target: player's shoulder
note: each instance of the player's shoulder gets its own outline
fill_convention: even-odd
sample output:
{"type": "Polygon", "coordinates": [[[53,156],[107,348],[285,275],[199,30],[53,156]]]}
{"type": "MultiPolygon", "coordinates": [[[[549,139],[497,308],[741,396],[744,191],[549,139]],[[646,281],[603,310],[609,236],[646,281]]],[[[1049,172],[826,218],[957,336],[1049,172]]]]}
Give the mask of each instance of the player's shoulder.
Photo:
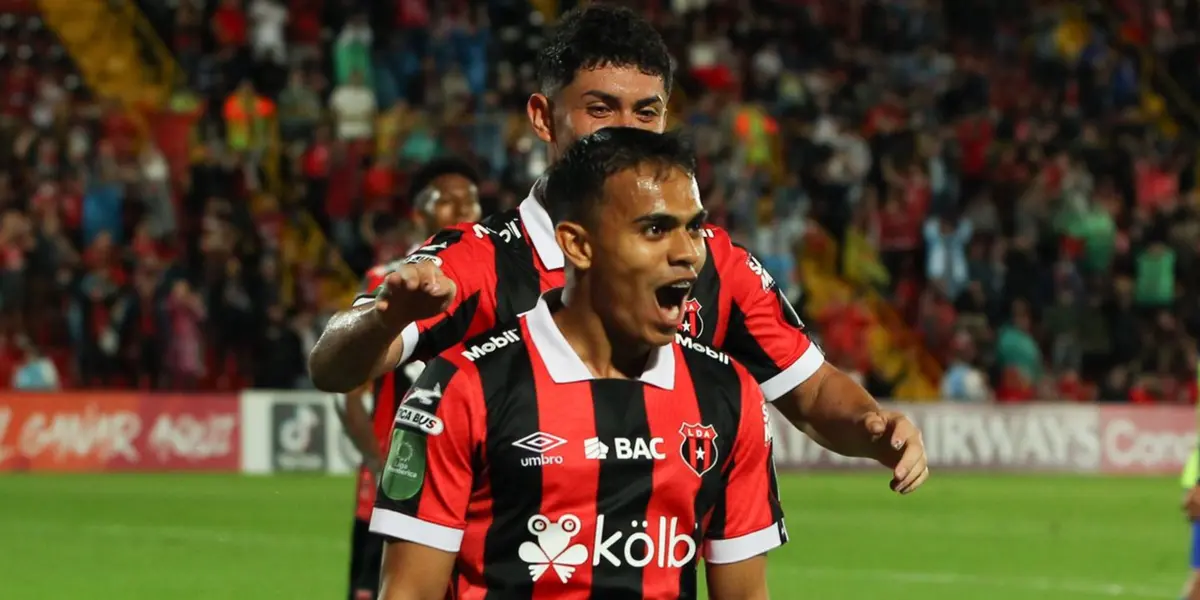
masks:
{"type": "Polygon", "coordinates": [[[716,257],[723,258],[728,254],[734,251],[736,247],[730,235],[724,228],[714,225],[705,225],[701,230],[701,235],[704,240],[710,254],[715,253],[716,257]]]}
{"type": "Polygon", "coordinates": [[[772,277],[757,258],[744,246],[734,241],[729,232],[718,226],[706,226],[703,230],[710,260],[723,279],[727,279],[731,276],[739,278],[750,277],[758,279],[763,290],[769,290],[775,287],[775,282],[772,277]]]}
{"type": "Polygon", "coordinates": [[[677,333],[674,345],[678,348],[677,352],[687,368],[695,389],[711,391],[717,390],[727,392],[727,398],[736,399],[743,397],[742,390],[748,387],[757,388],[757,383],[747,368],[723,350],[706,345],[693,337],[677,333]]]}
{"type": "Polygon", "coordinates": [[[697,373],[705,377],[718,377],[729,380],[741,380],[745,378],[752,378],[747,369],[735,359],[723,350],[705,344],[694,337],[680,333],[676,333],[674,345],[678,348],[677,355],[681,356],[687,367],[692,373],[694,378],[697,373]]]}
{"type": "Polygon", "coordinates": [[[513,321],[496,326],[489,330],[466,339],[442,352],[438,358],[453,365],[458,369],[471,371],[479,374],[497,372],[501,373],[510,372],[509,367],[514,360],[529,356],[523,351],[526,344],[525,335],[519,321],[513,321]]]}

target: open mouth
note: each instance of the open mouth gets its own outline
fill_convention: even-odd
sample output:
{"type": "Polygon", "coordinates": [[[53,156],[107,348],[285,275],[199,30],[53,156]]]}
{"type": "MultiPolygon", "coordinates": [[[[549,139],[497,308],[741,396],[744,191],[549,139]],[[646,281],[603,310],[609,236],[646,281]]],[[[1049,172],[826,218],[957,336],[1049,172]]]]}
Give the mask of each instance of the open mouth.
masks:
{"type": "Polygon", "coordinates": [[[691,294],[695,281],[691,279],[683,279],[658,287],[655,292],[656,301],[665,321],[672,323],[676,326],[681,322],[683,314],[683,306],[691,294]]]}

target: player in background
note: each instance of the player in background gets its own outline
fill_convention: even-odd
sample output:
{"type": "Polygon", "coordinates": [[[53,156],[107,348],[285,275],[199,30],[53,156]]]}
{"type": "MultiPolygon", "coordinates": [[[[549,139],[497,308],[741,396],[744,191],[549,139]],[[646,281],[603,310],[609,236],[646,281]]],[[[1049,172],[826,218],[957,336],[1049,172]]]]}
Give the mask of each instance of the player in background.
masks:
{"type": "MultiPolygon", "coordinates": [[[[541,181],[515,211],[490,217],[479,225],[454,227],[431,238],[428,251],[416,253],[387,277],[374,295],[361,297],[352,308],[334,315],[309,356],[310,373],[317,388],[343,392],[413,357],[424,359],[533,307],[539,294],[564,284],[564,256],[553,240],[554,224],[541,203],[541,181]]],[[[805,334],[802,323],[761,264],[719,227],[705,227],[704,236],[709,257],[687,309],[682,334],[701,345],[728,353],[748,368],[761,385],[765,396],[798,428],[839,455],[872,457],[892,470],[891,488],[901,493],[912,492],[929,477],[920,431],[901,413],[884,410],[857,382],[827,362],[805,334]]],[[[539,53],[540,92],[530,96],[526,110],[534,132],[550,146],[549,157],[555,161],[579,138],[605,127],[632,127],[662,133],[673,67],[664,42],[650,24],[629,9],[593,4],[565,13],[539,53]]]]}
{"type": "MultiPolygon", "coordinates": [[[[1181,482],[1186,490],[1183,506],[1183,510],[1192,527],[1190,556],[1189,561],[1191,573],[1186,583],[1182,597],[1183,600],[1200,600],[1200,441],[1189,459],[1183,473],[1181,482]]],[[[1197,363],[1197,385],[1200,389],[1200,363],[1197,363]]],[[[1198,405],[1197,423],[1200,427],[1200,405],[1198,405]]]]}
{"type": "MultiPolygon", "coordinates": [[[[368,524],[382,465],[382,448],[395,412],[395,395],[408,389],[424,365],[418,361],[412,361],[402,369],[390,370],[374,380],[346,394],[339,403],[337,412],[348,435],[364,458],[359,470],[357,481],[355,521],[352,529],[349,600],[374,600],[378,594],[383,541],[382,537],[369,533],[368,524]],[[378,419],[372,424],[372,416],[365,404],[365,394],[372,390],[378,419]]],[[[434,232],[457,224],[477,221],[482,216],[478,193],[479,174],[470,164],[459,158],[447,157],[433,160],[419,168],[411,178],[408,193],[412,210],[412,222],[417,239],[423,240],[434,232]]],[[[395,269],[398,263],[375,267],[368,272],[363,285],[363,290],[374,290],[387,273],[395,269]]],[[[421,247],[419,242],[410,247],[409,255],[421,247]]]]}
{"type": "Polygon", "coordinates": [[[694,158],[678,136],[623,128],[603,130],[581,141],[549,171],[545,196],[558,219],[554,235],[567,260],[567,287],[547,293],[526,315],[435,357],[418,380],[400,410],[370,527],[387,537],[381,598],[385,600],[432,600],[449,597],[695,598],[698,560],[703,556],[710,598],[767,599],[766,553],[787,541],[776,486],[765,400],[753,376],[726,356],[673,343],[685,314],[684,304],[706,258],[703,230],[705,214],[693,179],[694,158]],[[489,340],[505,340],[490,350],[471,348],[489,340]]]}

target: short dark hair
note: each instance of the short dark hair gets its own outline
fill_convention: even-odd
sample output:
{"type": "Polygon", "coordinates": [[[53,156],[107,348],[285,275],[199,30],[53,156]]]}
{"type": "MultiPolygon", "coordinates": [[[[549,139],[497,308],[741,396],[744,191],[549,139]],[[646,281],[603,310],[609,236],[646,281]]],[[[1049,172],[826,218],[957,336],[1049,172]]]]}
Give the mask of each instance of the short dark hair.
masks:
{"type": "Polygon", "coordinates": [[[434,159],[423,165],[412,175],[408,191],[408,199],[413,208],[419,210],[425,210],[417,200],[436,179],[445,175],[458,175],[467,179],[477,187],[480,183],[480,175],[471,163],[458,157],[448,156],[434,159]]]}
{"type": "Polygon", "coordinates": [[[569,221],[587,223],[597,210],[604,195],[604,186],[609,177],[626,170],[645,165],[658,168],[663,177],[670,169],[679,169],[694,177],[696,169],[696,160],[689,140],[676,130],[661,134],[637,128],[616,127],[602,129],[575,142],[569,149],[548,171],[543,194],[543,201],[554,222],[569,221]]]}
{"type": "Polygon", "coordinates": [[[555,94],[574,80],[579,70],[607,67],[635,67],[642,73],[662,78],[665,90],[669,96],[673,79],[673,65],[667,46],[658,31],[636,12],[628,8],[602,4],[590,4],[569,11],[560,18],[539,51],[537,56],[538,84],[542,93],[548,95],[555,94]]]}

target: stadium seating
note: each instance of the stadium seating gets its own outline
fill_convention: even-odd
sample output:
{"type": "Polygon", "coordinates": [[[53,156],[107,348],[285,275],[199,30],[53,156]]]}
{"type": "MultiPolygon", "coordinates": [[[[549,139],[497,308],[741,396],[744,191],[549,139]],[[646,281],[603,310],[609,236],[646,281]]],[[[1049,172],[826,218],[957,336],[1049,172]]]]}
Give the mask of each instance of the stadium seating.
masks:
{"type": "MultiPolygon", "coordinates": [[[[753,39],[707,2],[679,16],[657,3],[645,4],[681,66],[672,101],[672,121],[704,138],[705,192],[716,220],[754,250],[798,304],[835,363],[859,374],[878,394],[910,399],[938,399],[966,371],[983,373],[1001,398],[1193,398],[1194,347],[1200,308],[1185,305],[1196,251],[1174,243],[1179,289],[1168,319],[1143,306],[1130,330],[1135,337],[1178,321],[1171,335],[1179,350],[1155,363],[1142,351],[1078,357],[1080,349],[1053,333],[1053,300],[1058,291],[1051,265],[1065,255],[1071,280],[1084,278],[1099,298],[1136,279],[1146,231],[1158,232],[1153,209],[1132,210],[1149,193],[1191,223],[1199,111],[1176,63],[1186,46],[1153,47],[1139,12],[1116,2],[1108,12],[1085,13],[1069,2],[977,3],[991,17],[984,26],[957,8],[898,3],[886,12],[876,3],[811,2],[801,11],[785,1],[761,0],[755,11],[766,18],[753,39]],[[915,231],[915,247],[898,253],[891,244],[936,215],[964,213],[1001,220],[999,230],[978,232],[962,247],[973,276],[987,266],[978,253],[1009,262],[1017,224],[1035,233],[1034,296],[1001,285],[985,296],[986,311],[953,290],[948,298],[927,255],[940,250],[915,231]],[[1023,221],[1029,202],[1058,203],[1061,148],[1076,148],[1076,157],[1128,160],[1138,174],[1108,185],[1115,171],[1070,172],[1093,181],[1080,206],[1091,220],[1064,230],[1060,223],[1023,221]],[[1087,223],[1105,223],[1100,206],[1115,206],[1117,258],[1107,272],[1086,271],[1077,254],[1089,246],[1087,223]],[[1088,130],[1142,134],[1158,151],[1131,155],[1088,149],[1088,130]],[[1024,382],[1010,370],[1009,341],[1029,339],[1039,374],[1024,382]],[[1030,336],[1006,326],[1016,296],[1034,308],[1030,336]],[[895,195],[913,206],[906,226],[885,209],[895,195]],[[1113,369],[1130,372],[1125,384],[1101,381],[1113,369]]],[[[28,338],[56,359],[65,381],[90,385],[226,387],[252,383],[258,374],[251,348],[282,312],[288,336],[303,348],[357,287],[358,274],[376,258],[369,236],[380,210],[404,214],[404,173],[438,151],[472,155],[484,169],[486,209],[503,209],[521,198],[545,159],[521,120],[539,30],[560,10],[557,2],[461,3],[452,8],[411,12],[423,3],[363,2],[374,41],[360,43],[353,15],[312,0],[283,1],[287,24],[257,2],[207,2],[186,7],[96,0],[6,0],[0,27],[0,71],[8,76],[7,115],[24,117],[41,100],[30,68],[53,75],[70,101],[36,136],[66,143],[62,127],[88,123],[96,148],[112,148],[124,177],[116,215],[101,214],[104,228],[120,225],[116,288],[96,313],[83,291],[95,272],[94,225],[74,224],[71,240],[85,259],[61,283],[22,271],[43,302],[19,294],[22,307],[4,323],[11,363],[26,360],[16,346],[28,338]],[[314,139],[318,129],[330,134],[339,117],[327,100],[355,64],[365,65],[379,108],[379,140],[314,139]],[[158,287],[153,313],[161,330],[190,326],[168,292],[171,280],[188,279],[208,312],[183,349],[150,326],[128,322],[132,283],[140,275],[158,287]],[[233,144],[225,103],[244,80],[271,110],[249,120],[250,141],[233,144]],[[385,191],[389,206],[364,204],[359,196],[369,157],[394,150],[395,188],[385,191]],[[177,373],[144,357],[147,348],[183,358],[198,350],[205,365],[177,373]],[[46,307],[73,309],[83,320],[48,320],[46,307]],[[148,185],[160,158],[170,171],[163,188],[148,185]],[[441,22],[448,35],[431,40],[415,33],[441,22]],[[282,65],[270,57],[276,36],[287,46],[282,65]],[[253,289],[248,309],[229,299],[253,289]],[[134,235],[137,224],[148,220],[149,237],[134,235]],[[147,200],[167,197],[170,212],[147,200]],[[78,323],[102,320],[95,332],[78,323]]],[[[44,176],[18,168],[15,198],[33,198],[44,176]]],[[[1173,18],[1166,8],[1153,23],[1159,30],[1173,18]]],[[[284,379],[305,383],[301,364],[284,379]]],[[[74,201],[72,194],[56,188],[47,197],[74,201]]],[[[33,216],[32,200],[15,206],[33,216]]]]}

